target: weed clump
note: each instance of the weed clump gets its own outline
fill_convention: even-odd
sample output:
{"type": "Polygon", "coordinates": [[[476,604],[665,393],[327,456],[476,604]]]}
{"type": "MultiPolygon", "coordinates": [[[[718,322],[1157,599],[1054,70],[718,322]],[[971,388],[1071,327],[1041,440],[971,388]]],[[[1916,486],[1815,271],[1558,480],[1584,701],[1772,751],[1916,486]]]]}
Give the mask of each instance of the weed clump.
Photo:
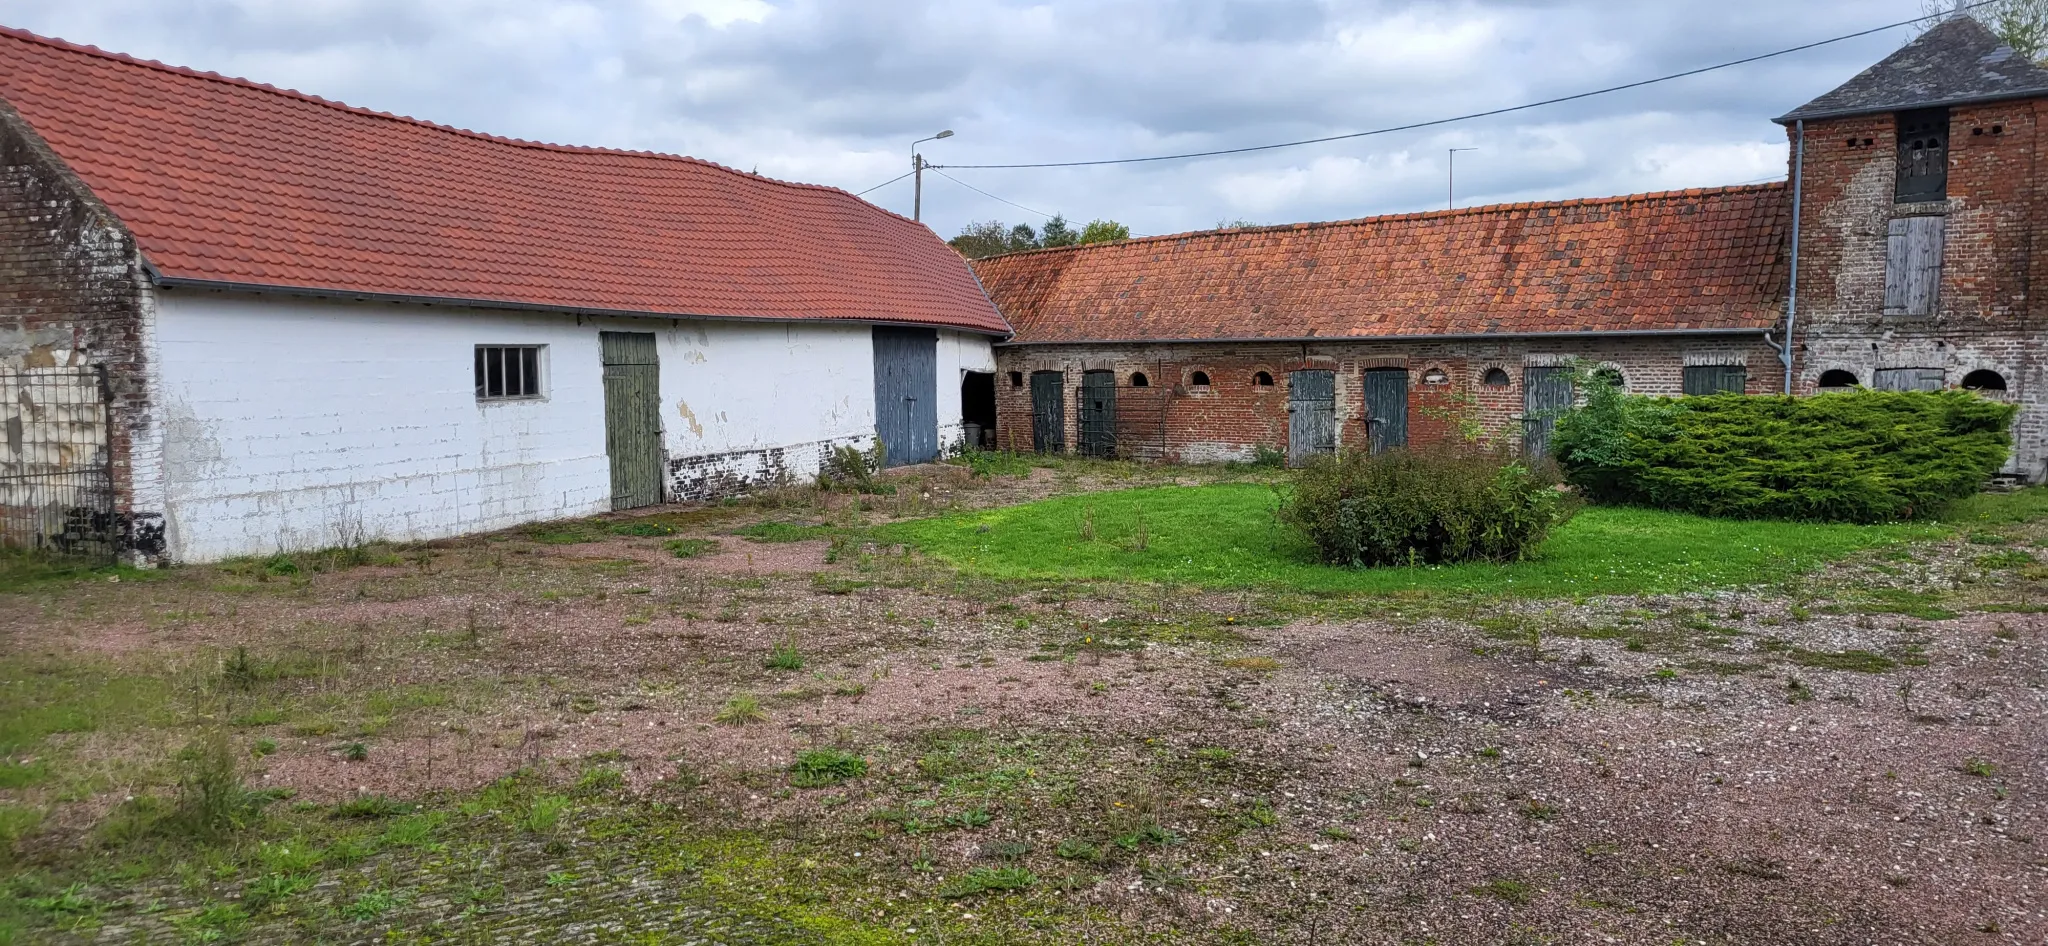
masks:
{"type": "Polygon", "coordinates": [[[817,486],[821,489],[848,488],[858,493],[873,494],[891,492],[885,485],[878,482],[877,477],[886,466],[886,448],[878,437],[869,451],[852,446],[836,447],[825,460],[817,476],[817,486]]]}
{"type": "Polygon", "coordinates": [[[1296,475],[1293,492],[1282,504],[1279,516],[1312,543],[1323,563],[1347,566],[1430,565],[1474,561],[1509,562],[1524,559],[1573,512],[1571,497],[1557,490],[1552,479],[1505,453],[1466,450],[1446,451],[1392,450],[1375,455],[1357,451],[1313,460],[1296,475]]]}
{"type": "Polygon", "coordinates": [[[726,725],[748,725],[765,721],[767,716],[757,697],[748,693],[742,693],[731,697],[714,716],[714,721],[726,725]]]}
{"type": "Polygon", "coordinates": [[[1021,890],[1036,884],[1036,877],[1029,871],[1022,868],[980,868],[968,872],[939,890],[939,896],[945,899],[962,899],[985,893],[1021,890]]]}
{"type": "Polygon", "coordinates": [[[663,544],[663,548],[679,559],[692,558],[719,550],[719,543],[715,540],[696,538],[684,538],[671,540],[663,544]]]}
{"type": "Polygon", "coordinates": [[[967,466],[972,476],[979,478],[991,478],[997,476],[1020,476],[1029,474],[1032,468],[1031,463],[1023,457],[1013,452],[988,451],[972,447],[964,447],[954,462],[967,466]]]}
{"type": "Polygon", "coordinates": [[[658,521],[643,520],[628,522],[614,523],[609,528],[611,534],[632,537],[660,537],[672,535],[677,531],[673,526],[658,521]]]}
{"type": "Polygon", "coordinates": [[[144,798],[130,804],[136,833],[151,833],[208,841],[220,839],[252,825],[260,817],[265,806],[280,797],[272,793],[251,791],[243,785],[237,757],[224,734],[216,732],[201,736],[178,754],[183,769],[174,806],[165,812],[144,798]]]}
{"type": "Polygon", "coordinates": [[[805,665],[804,658],[793,642],[787,641],[776,645],[767,657],[763,661],[763,668],[768,669],[786,671],[800,671],[805,665]]]}
{"type": "Polygon", "coordinates": [[[864,776],[869,768],[866,760],[860,756],[833,749],[820,749],[801,752],[791,767],[790,785],[801,788],[825,787],[864,776]]]}

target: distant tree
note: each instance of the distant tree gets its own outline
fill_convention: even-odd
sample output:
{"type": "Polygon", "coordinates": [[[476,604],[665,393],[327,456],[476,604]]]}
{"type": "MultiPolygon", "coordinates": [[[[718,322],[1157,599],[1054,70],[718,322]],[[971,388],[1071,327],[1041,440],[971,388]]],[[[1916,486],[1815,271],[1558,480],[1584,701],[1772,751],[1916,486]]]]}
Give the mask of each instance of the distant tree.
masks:
{"type": "Polygon", "coordinates": [[[1082,230],[1077,242],[1082,245],[1131,239],[1129,227],[1111,220],[1097,219],[1089,222],[1082,230]]]}
{"type": "Polygon", "coordinates": [[[1923,10],[1932,15],[1939,15],[1945,18],[1960,15],[1972,16],[1980,21],[2016,52],[2038,62],[2048,56],[2048,0],[1998,0],[1966,11],[1961,8],[1969,6],[1969,0],[1923,0],[1923,10]]]}
{"type": "Polygon", "coordinates": [[[1057,214],[1046,221],[1041,236],[1041,246],[1048,248],[1061,247],[1075,245],[1080,239],[1080,234],[1069,225],[1062,215],[1057,214]]]}
{"type": "Polygon", "coordinates": [[[970,259],[979,259],[1009,252],[1009,229],[999,221],[973,222],[963,227],[959,235],[947,242],[958,252],[970,259]]]}
{"type": "Polygon", "coordinates": [[[1228,221],[1219,221],[1215,229],[1220,230],[1227,230],[1251,228],[1261,226],[1258,223],[1241,218],[1228,221]]]}
{"type": "Polygon", "coordinates": [[[1006,225],[1000,221],[973,222],[964,227],[958,236],[948,241],[949,245],[969,259],[979,259],[1002,254],[1037,248],[1042,245],[1036,232],[1028,224],[1006,225]]]}

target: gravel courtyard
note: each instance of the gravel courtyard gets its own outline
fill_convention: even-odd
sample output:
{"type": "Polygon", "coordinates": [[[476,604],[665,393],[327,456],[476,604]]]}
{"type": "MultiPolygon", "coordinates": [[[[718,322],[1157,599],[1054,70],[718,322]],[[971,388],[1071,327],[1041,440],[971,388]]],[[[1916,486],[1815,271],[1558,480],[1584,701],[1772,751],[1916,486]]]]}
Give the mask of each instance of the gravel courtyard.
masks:
{"type": "Polygon", "coordinates": [[[9,630],[0,640],[1,943],[255,942],[358,943],[2037,943],[2048,941],[2048,706],[2048,568],[2031,563],[2048,525],[2020,515],[1870,552],[1760,588],[1557,600],[1425,593],[1369,596],[975,579],[908,549],[865,539],[862,525],[1085,491],[1258,474],[1072,463],[989,479],[944,466],[893,474],[882,496],[791,489],[746,502],[541,526],[456,541],[20,584],[0,597],[9,630]],[[188,831],[179,813],[223,757],[245,787],[227,831],[188,831]]]}

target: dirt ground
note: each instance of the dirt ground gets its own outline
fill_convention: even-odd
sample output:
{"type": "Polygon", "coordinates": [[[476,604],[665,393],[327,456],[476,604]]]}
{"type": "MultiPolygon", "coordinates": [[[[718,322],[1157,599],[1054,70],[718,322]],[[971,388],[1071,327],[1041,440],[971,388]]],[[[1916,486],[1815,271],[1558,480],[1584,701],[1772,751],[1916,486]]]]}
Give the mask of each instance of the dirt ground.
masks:
{"type": "MultiPolygon", "coordinates": [[[[239,562],[139,579],[59,583],[7,596],[0,665],[20,704],[89,705],[94,724],[60,727],[12,765],[50,773],[0,789],[0,801],[45,813],[9,862],[22,942],[1621,943],[2047,943],[2048,631],[2033,570],[1991,569],[1965,538],[1873,554],[1776,590],[1566,601],[1452,598],[1311,598],[1280,593],[976,581],[901,550],[792,531],[768,542],[734,533],[758,522],[841,524],[1203,475],[1102,466],[975,481],[956,469],[911,470],[888,497],[794,491],[739,505],[667,508],[570,529],[531,528],[346,561],[239,562]],[[225,732],[252,787],[289,790],[271,825],[241,840],[134,856],[106,828],[140,797],[176,791],[179,749],[204,732],[225,732]],[[389,827],[356,859],[332,853],[364,832],[333,807],[368,796],[439,812],[421,841],[389,827]],[[791,783],[798,754],[826,748],[866,762],[815,787],[791,783]],[[293,836],[329,846],[317,866],[278,867],[293,836]],[[539,827],[537,792],[568,799],[562,822],[539,827]],[[251,897],[269,877],[307,878],[289,897],[251,897]],[[679,558],[671,542],[708,539],[679,558]]],[[[2026,524],[1979,542],[2035,543],[2048,527],[2026,524]]]]}

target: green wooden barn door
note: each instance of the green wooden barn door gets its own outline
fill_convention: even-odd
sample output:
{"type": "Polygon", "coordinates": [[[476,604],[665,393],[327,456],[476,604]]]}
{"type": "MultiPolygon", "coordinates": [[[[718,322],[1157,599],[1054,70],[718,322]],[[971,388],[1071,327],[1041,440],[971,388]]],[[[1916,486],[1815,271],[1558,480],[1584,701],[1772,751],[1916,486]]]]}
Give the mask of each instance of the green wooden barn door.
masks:
{"type": "Polygon", "coordinates": [[[1084,371],[1081,390],[1078,421],[1079,451],[1084,456],[1103,458],[1116,457],[1116,398],[1115,373],[1107,370],[1084,371]]]}
{"type": "Polygon", "coordinates": [[[664,454],[661,440],[659,366],[654,333],[601,332],[606,440],[610,464],[613,509],[625,509],[662,503],[664,454]]]}
{"type": "Polygon", "coordinates": [[[1037,453],[1065,453],[1064,374],[1059,371],[1035,371],[1031,376],[1033,416],[1033,446],[1037,453]]]}

